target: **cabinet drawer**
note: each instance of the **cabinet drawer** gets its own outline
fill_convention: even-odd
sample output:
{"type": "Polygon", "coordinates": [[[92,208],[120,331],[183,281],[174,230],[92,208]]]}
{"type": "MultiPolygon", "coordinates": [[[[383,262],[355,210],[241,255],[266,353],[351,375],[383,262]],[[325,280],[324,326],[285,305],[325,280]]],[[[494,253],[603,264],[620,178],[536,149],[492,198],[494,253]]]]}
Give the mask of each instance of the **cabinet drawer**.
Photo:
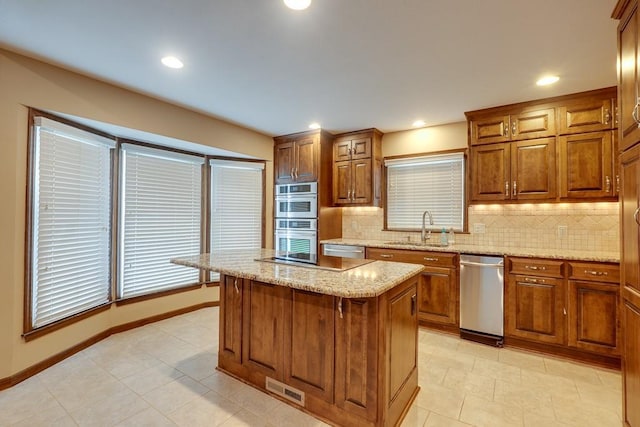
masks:
{"type": "Polygon", "coordinates": [[[564,276],[564,267],[565,263],[562,261],[549,260],[545,259],[525,258],[515,258],[509,257],[509,273],[514,274],[530,275],[550,277],[558,277],[560,278],[564,276]]]}
{"type": "Polygon", "coordinates": [[[421,251],[393,249],[373,248],[366,248],[366,258],[370,259],[411,263],[452,268],[457,268],[458,264],[458,254],[441,252],[421,251]]]}
{"type": "Polygon", "coordinates": [[[620,278],[619,265],[615,264],[593,263],[573,262],[569,262],[569,279],[604,282],[619,283],[620,278]]]}

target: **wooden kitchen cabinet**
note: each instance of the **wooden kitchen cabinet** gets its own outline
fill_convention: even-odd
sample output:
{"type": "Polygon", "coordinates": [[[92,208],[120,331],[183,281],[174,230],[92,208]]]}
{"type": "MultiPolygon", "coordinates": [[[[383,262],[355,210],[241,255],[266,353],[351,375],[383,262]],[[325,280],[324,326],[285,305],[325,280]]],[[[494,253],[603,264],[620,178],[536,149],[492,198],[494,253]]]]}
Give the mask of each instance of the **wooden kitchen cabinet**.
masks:
{"type": "Polygon", "coordinates": [[[333,147],[333,204],[337,206],[378,206],[381,198],[381,180],[382,166],[381,143],[382,133],[376,129],[369,129],[335,136],[333,147]]]}
{"type": "Polygon", "coordinates": [[[573,100],[572,100],[558,107],[558,134],[562,135],[584,133],[610,130],[615,128],[615,113],[617,99],[608,93],[604,93],[573,100]]]}
{"type": "Polygon", "coordinates": [[[285,184],[299,182],[312,182],[320,180],[320,171],[323,169],[321,161],[330,162],[330,153],[325,153],[324,147],[331,144],[332,137],[328,132],[321,130],[315,130],[276,137],[274,139],[274,176],[275,184],[285,184]]]}
{"type": "Polygon", "coordinates": [[[620,131],[620,150],[624,151],[636,144],[640,139],[640,127],[638,127],[640,94],[638,90],[640,77],[638,62],[639,58],[639,29],[637,7],[637,0],[630,1],[619,1],[613,13],[613,17],[620,20],[618,27],[618,124],[620,131]]]}
{"type": "Polygon", "coordinates": [[[420,322],[437,328],[456,331],[459,325],[459,255],[452,253],[396,249],[366,248],[366,258],[371,259],[422,264],[426,268],[421,272],[418,287],[417,302],[418,318],[420,322]]]}
{"type": "Polygon", "coordinates": [[[603,131],[562,136],[558,137],[559,153],[560,199],[600,198],[613,197],[617,195],[616,191],[618,180],[615,171],[615,155],[613,139],[613,131],[603,131]]]}
{"type": "Polygon", "coordinates": [[[530,139],[534,139],[552,136],[556,135],[555,116],[555,112],[554,108],[541,108],[518,112],[504,113],[496,112],[496,114],[480,115],[470,120],[470,145],[476,145],[530,139]]]}
{"type": "Polygon", "coordinates": [[[620,319],[618,299],[620,295],[619,276],[619,266],[614,264],[575,262],[569,262],[568,299],[568,345],[596,353],[620,355],[620,319]]]}
{"type": "Polygon", "coordinates": [[[555,137],[498,144],[471,146],[471,200],[476,202],[519,200],[541,200],[554,199],[556,195],[556,169],[555,137]]]}
{"type": "Polygon", "coordinates": [[[222,275],[220,282],[220,311],[225,315],[220,319],[219,330],[219,358],[224,358],[237,363],[241,363],[242,359],[242,306],[243,302],[242,298],[243,292],[244,280],[232,276],[222,275]]]}

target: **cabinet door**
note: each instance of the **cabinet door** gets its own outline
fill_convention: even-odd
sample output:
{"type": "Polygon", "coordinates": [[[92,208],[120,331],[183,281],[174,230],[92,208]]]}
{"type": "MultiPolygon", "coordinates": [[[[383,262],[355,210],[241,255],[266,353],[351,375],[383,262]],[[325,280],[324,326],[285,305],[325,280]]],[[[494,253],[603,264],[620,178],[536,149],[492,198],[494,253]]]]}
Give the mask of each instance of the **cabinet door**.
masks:
{"type": "MultiPolygon", "coordinates": [[[[417,371],[417,336],[418,326],[416,304],[417,292],[415,280],[412,285],[406,288],[402,292],[391,297],[388,303],[388,347],[387,358],[388,390],[386,394],[388,400],[387,404],[391,407],[397,395],[401,392],[405,385],[417,371]]],[[[390,419],[398,419],[392,415],[390,419]]]]}
{"type": "Polygon", "coordinates": [[[333,144],[333,161],[336,162],[342,161],[346,161],[351,159],[352,142],[351,139],[336,139],[333,144]]]}
{"type": "Polygon", "coordinates": [[[295,164],[294,163],[294,159],[295,151],[294,142],[290,141],[276,144],[275,146],[274,163],[275,184],[284,184],[293,182],[295,164]]]}
{"type": "Polygon", "coordinates": [[[510,162],[511,152],[509,143],[495,144],[476,146],[471,146],[471,200],[476,201],[497,201],[508,200],[510,197],[510,162]]]}
{"type": "Polygon", "coordinates": [[[556,132],[555,119],[555,108],[547,108],[538,110],[528,111],[515,115],[510,115],[511,129],[511,140],[533,139],[554,136],[556,132]]]}
{"type": "Polygon", "coordinates": [[[352,172],[351,161],[343,161],[334,163],[333,170],[333,202],[335,205],[350,204],[352,195],[351,194],[351,174],[352,172]]]}
{"type": "Polygon", "coordinates": [[[371,420],[375,420],[377,415],[378,382],[377,356],[378,348],[378,336],[377,323],[378,303],[376,298],[356,299],[345,299],[340,300],[342,315],[336,313],[335,342],[335,402],[337,406],[358,416],[371,420]]]}
{"type": "Polygon", "coordinates": [[[295,168],[295,178],[296,182],[310,182],[317,181],[318,177],[318,163],[317,136],[313,135],[296,141],[295,168]]]}
{"type": "Polygon", "coordinates": [[[219,331],[219,360],[225,359],[232,362],[238,363],[242,363],[242,296],[243,280],[232,276],[222,275],[220,283],[220,312],[224,314],[220,320],[219,331]]]}
{"type": "Polygon", "coordinates": [[[640,392],[640,309],[626,301],[623,306],[624,316],[623,338],[624,348],[623,367],[622,371],[623,377],[623,393],[624,421],[626,426],[631,426],[635,427],[640,426],[640,392]]]}
{"type": "Polygon", "coordinates": [[[456,270],[444,268],[426,266],[420,277],[418,292],[418,314],[420,320],[428,321],[445,324],[458,325],[458,296],[459,288],[457,280],[456,270]]]}
{"type": "MultiPolygon", "coordinates": [[[[287,293],[291,290],[285,287],[254,281],[250,281],[244,285],[249,287],[244,294],[243,315],[243,364],[249,366],[249,370],[263,376],[268,376],[283,382],[284,317],[284,301],[288,300],[287,293]]],[[[252,378],[255,383],[262,383],[263,378],[252,378]]]]}
{"type": "Polygon", "coordinates": [[[604,354],[619,355],[619,314],[618,310],[619,290],[619,284],[593,282],[573,280],[569,280],[568,285],[568,344],[574,347],[604,354]]]}
{"type": "Polygon", "coordinates": [[[640,129],[636,121],[633,117],[635,109],[637,114],[640,114],[637,110],[638,97],[639,95],[637,86],[638,36],[637,10],[634,8],[633,13],[625,17],[620,23],[618,28],[619,64],[618,88],[619,96],[619,127],[621,135],[620,148],[622,151],[627,149],[640,140],[640,129]]]}
{"type": "Polygon", "coordinates": [[[509,115],[500,115],[491,117],[471,120],[470,123],[471,145],[487,144],[501,142],[505,142],[510,140],[510,126],[509,115]]]}
{"type": "Polygon", "coordinates": [[[356,204],[369,204],[372,200],[372,175],[371,158],[367,159],[352,160],[351,173],[351,203],[356,204]]]}
{"type": "Polygon", "coordinates": [[[289,384],[306,393],[315,395],[327,402],[333,402],[334,349],[334,297],[295,289],[292,292],[291,304],[287,310],[291,313],[284,318],[291,319],[285,326],[286,348],[291,350],[285,353],[285,383],[289,384]]]}
{"type": "Polygon", "coordinates": [[[360,159],[371,158],[372,156],[372,137],[363,137],[361,138],[353,139],[351,145],[351,158],[354,160],[360,159]]]}
{"type": "Polygon", "coordinates": [[[512,143],[511,164],[511,198],[519,200],[552,199],[556,197],[555,138],[545,138],[532,141],[523,141],[512,143]]]}
{"type": "Polygon", "coordinates": [[[506,304],[505,329],[505,334],[509,336],[547,343],[564,344],[565,338],[565,296],[563,280],[559,279],[529,276],[509,275],[505,295],[506,304]]]}
{"type": "Polygon", "coordinates": [[[613,197],[616,180],[613,174],[613,166],[612,131],[605,131],[559,137],[560,198],[588,198],[613,197]]]}
{"type": "Polygon", "coordinates": [[[558,108],[558,134],[571,134],[610,130],[614,127],[613,107],[616,101],[609,98],[593,97],[572,102],[558,108]]]}
{"type": "Polygon", "coordinates": [[[623,287],[632,289],[640,293],[640,253],[639,249],[640,229],[638,222],[640,221],[640,145],[625,152],[621,155],[621,192],[620,196],[621,224],[621,283],[623,287]]]}

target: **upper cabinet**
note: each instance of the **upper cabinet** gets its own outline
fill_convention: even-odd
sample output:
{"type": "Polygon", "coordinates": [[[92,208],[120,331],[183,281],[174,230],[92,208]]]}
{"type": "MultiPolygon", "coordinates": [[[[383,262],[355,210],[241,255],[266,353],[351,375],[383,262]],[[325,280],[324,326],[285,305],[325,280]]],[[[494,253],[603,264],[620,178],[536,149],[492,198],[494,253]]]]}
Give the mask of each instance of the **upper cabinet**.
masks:
{"type": "Polygon", "coordinates": [[[472,120],[470,120],[470,141],[471,145],[485,144],[537,138],[555,136],[556,131],[555,120],[555,112],[553,108],[543,108],[526,111],[514,112],[507,114],[490,114],[483,117],[480,115],[472,120]]]}
{"type": "Polygon", "coordinates": [[[275,167],[275,178],[276,184],[283,184],[297,182],[310,182],[317,181],[318,177],[319,159],[319,133],[302,133],[284,137],[279,137],[275,139],[275,153],[274,157],[275,167]]]}
{"type": "Polygon", "coordinates": [[[382,164],[381,145],[382,133],[376,129],[368,129],[340,135],[336,135],[333,144],[333,204],[337,206],[378,206],[380,202],[382,164]]]}
{"type": "Polygon", "coordinates": [[[604,200],[616,200],[619,183],[615,155],[617,141],[615,137],[616,121],[616,87],[476,111],[467,112],[470,155],[468,171],[471,203],[531,201],[604,200]]]}
{"type": "Polygon", "coordinates": [[[618,67],[619,125],[621,137],[619,150],[624,151],[640,140],[640,120],[639,111],[640,97],[638,80],[639,80],[638,52],[639,44],[637,13],[637,1],[619,1],[618,5],[614,11],[614,17],[620,19],[618,30],[618,67]]]}

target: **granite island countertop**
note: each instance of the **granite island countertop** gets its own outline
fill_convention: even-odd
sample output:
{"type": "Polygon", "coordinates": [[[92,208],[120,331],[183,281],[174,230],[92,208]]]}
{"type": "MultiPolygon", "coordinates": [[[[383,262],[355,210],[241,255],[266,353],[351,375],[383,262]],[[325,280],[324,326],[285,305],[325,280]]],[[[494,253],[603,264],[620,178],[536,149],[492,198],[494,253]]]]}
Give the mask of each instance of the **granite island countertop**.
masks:
{"type": "Polygon", "coordinates": [[[244,250],[225,251],[221,253],[204,254],[188,257],[179,257],[171,259],[172,263],[190,267],[199,268],[237,277],[329,295],[347,298],[362,298],[378,296],[422,271],[424,266],[417,264],[382,261],[373,261],[364,265],[343,271],[331,271],[317,268],[261,261],[257,259],[272,257],[277,251],[270,249],[244,250]]]}
{"type": "Polygon", "coordinates": [[[608,262],[620,263],[620,256],[619,252],[556,249],[541,249],[474,245],[464,244],[456,244],[444,247],[436,246],[427,246],[421,245],[417,242],[410,244],[405,243],[397,244],[384,240],[360,239],[344,239],[335,239],[323,240],[319,243],[325,243],[362,246],[380,248],[430,251],[469,254],[530,257],[556,259],[585,261],[608,262]]]}

